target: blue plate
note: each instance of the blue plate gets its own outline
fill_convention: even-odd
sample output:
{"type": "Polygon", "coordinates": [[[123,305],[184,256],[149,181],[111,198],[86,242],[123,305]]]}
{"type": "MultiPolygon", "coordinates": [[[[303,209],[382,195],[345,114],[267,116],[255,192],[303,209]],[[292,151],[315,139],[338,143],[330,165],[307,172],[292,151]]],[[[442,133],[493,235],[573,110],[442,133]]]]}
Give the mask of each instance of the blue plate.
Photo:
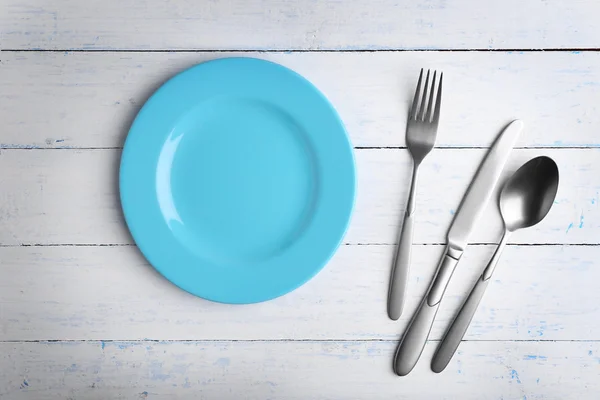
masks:
{"type": "Polygon", "coordinates": [[[339,245],[347,228],[353,207],[355,190],[355,169],[351,145],[339,116],[323,95],[303,77],[280,65],[252,58],[229,58],[204,63],[187,70],[168,81],[147,101],[132,125],[123,150],[120,173],[120,194],[125,217],[133,238],[148,261],[166,278],[184,290],[206,299],[227,303],[254,303],[278,297],[300,286],[316,274],[328,261],[339,245]]]}

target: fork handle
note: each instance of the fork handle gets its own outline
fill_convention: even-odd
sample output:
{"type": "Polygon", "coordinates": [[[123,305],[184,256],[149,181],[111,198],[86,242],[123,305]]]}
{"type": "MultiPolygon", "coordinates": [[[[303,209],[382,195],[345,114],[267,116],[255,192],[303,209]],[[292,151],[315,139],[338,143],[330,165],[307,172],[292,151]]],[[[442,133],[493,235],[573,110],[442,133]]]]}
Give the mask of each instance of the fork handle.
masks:
{"type": "Polygon", "coordinates": [[[388,315],[390,319],[395,320],[399,319],[403,309],[411,256],[411,250],[413,235],[414,216],[416,208],[416,192],[419,163],[413,160],[413,166],[411,182],[404,220],[399,237],[391,273],[388,298],[388,315]]]}
{"type": "Polygon", "coordinates": [[[404,219],[392,269],[388,299],[388,314],[390,319],[395,320],[399,319],[403,310],[411,257],[411,249],[413,236],[414,216],[414,212],[406,211],[404,219]]]}

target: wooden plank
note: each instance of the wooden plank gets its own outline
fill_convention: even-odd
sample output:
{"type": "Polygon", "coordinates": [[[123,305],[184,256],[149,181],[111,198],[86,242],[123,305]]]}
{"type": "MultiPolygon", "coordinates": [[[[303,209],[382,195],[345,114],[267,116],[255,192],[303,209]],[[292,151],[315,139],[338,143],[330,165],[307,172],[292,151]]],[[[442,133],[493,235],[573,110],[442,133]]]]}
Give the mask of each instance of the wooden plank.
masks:
{"type": "Polygon", "coordinates": [[[435,374],[429,370],[428,363],[435,349],[435,343],[428,343],[421,361],[410,375],[400,378],[391,373],[391,363],[395,342],[335,342],[138,342],[0,343],[0,397],[11,400],[35,398],[54,399],[150,399],[154,398],[247,399],[427,399],[435,398],[486,399],[595,399],[600,388],[599,378],[600,346],[599,342],[463,342],[456,357],[442,374],[435,374]]]}
{"type": "MultiPolygon", "coordinates": [[[[555,203],[546,218],[534,227],[518,232],[509,240],[513,243],[597,244],[600,237],[595,231],[600,228],[600,210],[598,204],[600,185],[596,177],[600,161],[600,154],[598,149],[529,149],[525,150],[514,150],[501,178],[501,183],[529,159],[542,155],[550,156],[558,163],[561,179],[555,203]]],[[[406,150],[357,150],[358,190],[355,214],[345,241],[349,243],[385,243],[394,244],[408,195],[408,179],[410,175],[411,162],[406,150]]],[[[417,199],[417,213],[415,217],[414,239],[415,243],[445,243],[447,232],[459,204],[479,165],[487,150],[434,150],[421,166],[417,199]]],[[[495,194],[470,238],[470,243],[497,243],[501,235],[501,222],[495,194]]]]}
{"type": "MultiPolygon", "coordinates": [[[[386,301],[393,246],[342,246],[331,262],[318,276],[296,291],[275,300],[255,305],[235,306],[212,303],[195,297],[171,285],[149,266],[134,247],[24,247],[0,248],[0,308],[2,312],[0,323],[0,341],[77,339],[130,340],[150,339],[159,340],[251,340],[398,339],[429,284],[442,251],[442,246],[415,246],[405,313],[399,322],[390,321],[386,314],[386,301]]],[[[600,327],[600,295],[596,289],[600,276],[600,246],[508,246],[466,337],[470,340],[597,340],[600,327]]],[[[439,339],[493,252],[493,246],[473,246],[468,249],[450,285],[433,328],[431,339],[439,339]]]]}
{"type": "Polygon", "coordinates": [[[600,38],[595,17],[600,10],[595,0],[560,1],[514,0],[478,5],[469,0],[457,0],[450,2],[443,0],[361,0],[348,3],[331,0],[315,3],[311,1],[292,2],[279,0],[252,2],[240,0],[201,2],[120,0],[83,2],[75,0],[44,1],[38,0],[8,0],[3,3],[3,11],[0,15],[0,35],[4,49],[300,49],[420,49],[585,48],[596,48],[600,38]]]}
{"type": "MultiPolygon", "coordinates": [[[[0,184],[3,189],[0,194],[0,217],[6,227],[0,231],[0,244],[9,245],[32,244],[128,244],[133,242],[124,225],[118,197],[118,184],[119,150],[14,150],[3,150],[0,156],[0,184]]],[[[517,233],[511,237],[511,243],[598,244],[600,236],[600,185],[596,174],[600,167],[600,149],[521,149],[514,151],[505,172],[507,174],[532,157],[543,154],[553,157],[558,163],[562,178],[555,204],[546,219],[534,227],[517,233]]],[[[358,244],[380,243],[394,244],[406,200],[411,164],[407,150],[402,149],[382,150],[356,150],[358,188],[355,212],[344,242],[358,244]]],[[[422,166],[418,196],[414,243],[444,243],[446,234],[454,213],[486,150],[480,149],[464,150],[447,149],[433,151],[422,166]]],[[[471,238],[471,243],[496,243],[499,239],[501,226],[496,204],[491,202],[471,238]]]]}
{"type": "Polygon", "coordinates": [[[600,124],[597,100],[600,95],[600,53],[556,52],[542,53],[436,52],[321,53],[92,53],[2,52],[0,69],[0,118],[3,122],[1,147],[120,147],[136,113],[152,92],[173,75],[199,62],[221,57],[240,56],[258,57],[281,63],[304,75],[322,90],[337,108],[346,125],[353,144],[359,147],[375,147],[404,146],[406,113],[413,96],[418,72],[421,67],[442,69],[445,73],[442,121],[436,146],[487,147],[505,124],[514,118],[524,119],[526,130],[518,147],[583,147],[600,146],[600,137],[596,129],[600,124]]]}

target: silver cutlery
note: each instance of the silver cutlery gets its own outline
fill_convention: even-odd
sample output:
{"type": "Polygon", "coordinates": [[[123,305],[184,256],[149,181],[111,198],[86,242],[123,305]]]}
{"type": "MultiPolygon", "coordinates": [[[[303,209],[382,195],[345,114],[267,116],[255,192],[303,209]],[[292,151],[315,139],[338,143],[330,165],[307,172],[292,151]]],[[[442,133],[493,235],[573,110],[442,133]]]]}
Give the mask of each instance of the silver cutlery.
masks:
{"type": "Polygon", "coordinates": [[[521,121],[516,120],[509,124],[499,136],[485,157],[467,191],[455,216],[447,235],[447,246],[438,266],[432,282],[406,330],[397,350],[394,361],[394,371],[401,376],[407,375],[415,366],[424,348],[444,293],[448,283],[468,243],[469,236],[484,210],[491,197],[512,149],[521,133],[523,126],[521,121]]]}
{"type": "Polygon", "coordinates": [[[504,234],[493,256],[482,274],[475,284],[470,294],[446,333],[432,360],[431,369],[438,373],[445,369],[455,352],[468,328],[493,273],[497,263],[511,233],[517,230],[533,226],[541,221],[548,213],[554,201],[557,192],[559,178],[558,167],[552,159],[542,156],[531,160],[518,169],[514,175],[508,180],[501,193],[499,201],[499,206],[504,225],[504,234]]]}
{"type": "Polygon", "coordinates": [[[421,69],[415,94],[408,119],[406,133],[406,143],[413,160],[412,178],[408,200],[391,274],[388,299],[388,315],[393,320],[397,320],[400,316],[403,309],[411,255],[411,250],[413,234],[414,216],[416,205],[415,200],[419,167],[423,160],[434,147],[439,122],[441,103],[443,74],[441,72],[437,86],[437,96],[435,90],[437,73],[435,70],[429,87],[430,73],[428,69],[424,86],[421,92],[421,86],[423,75],[423,69],[421,69]]]}

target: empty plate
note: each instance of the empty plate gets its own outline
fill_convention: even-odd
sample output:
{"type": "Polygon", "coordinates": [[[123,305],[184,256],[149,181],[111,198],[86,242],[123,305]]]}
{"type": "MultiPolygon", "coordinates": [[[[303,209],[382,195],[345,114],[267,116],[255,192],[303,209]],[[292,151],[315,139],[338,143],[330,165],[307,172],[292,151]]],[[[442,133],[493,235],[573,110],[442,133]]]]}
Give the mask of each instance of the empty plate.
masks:
{"type": "Polygon", "coordinates": [[[148,261],[166,278],[184,290],[210,300],[228,303],[254,303],[278,297],[300,286],[316,274],[328,261],[339,245],[347,228],[353,206],[355,189],[355,171],[352,149],[340,118],[325,97],[303,77],[278,64],[251,58],[227,58],[200,64],[181,73],[164,84],[145,104],[132,125],[123,150],[120,173],[120,189],[123,211],[133,238],[148,261]]]}

